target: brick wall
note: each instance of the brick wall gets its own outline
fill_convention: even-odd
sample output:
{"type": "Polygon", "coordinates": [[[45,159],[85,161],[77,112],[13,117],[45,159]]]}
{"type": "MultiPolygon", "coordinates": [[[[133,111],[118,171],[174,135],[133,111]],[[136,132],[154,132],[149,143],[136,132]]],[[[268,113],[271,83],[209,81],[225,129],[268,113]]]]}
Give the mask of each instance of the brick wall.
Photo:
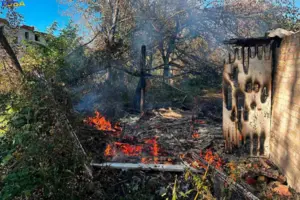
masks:
{"type": "Polygon", "coordinates": [[[300,32],[299,32],[291,36],[285,37],[282,42],[278,51],[276,70],[274,84],[274,89],[272,109],[272,114],[270,146],[270,152],[271,160],[273,160],[287,177],[289,185],[300,192],[300,32]]]}

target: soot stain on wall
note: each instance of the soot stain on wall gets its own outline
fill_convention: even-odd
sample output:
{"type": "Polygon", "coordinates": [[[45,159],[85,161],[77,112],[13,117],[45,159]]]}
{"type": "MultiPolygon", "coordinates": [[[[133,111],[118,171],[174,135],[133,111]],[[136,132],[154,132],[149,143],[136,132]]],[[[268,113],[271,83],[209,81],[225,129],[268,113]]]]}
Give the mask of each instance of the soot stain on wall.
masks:
{"type": "Polygon", "coordinates": [[[260,89],[260,84],[258,80],[255,80],[253,86],[252,90],[256,93],[258,93],[260,89]]]}
{"type": "Polygon", "coordinates": [[[260,98],[262,103],[266,103],[267,100],[269,96],[269,89],[268,84],[264,84],[264,86],[262,88],[261,94],[261,98],[260,98]]]}
{"type": "Polygon", "coordinates": [[[235,106],[232,110],[230,118],[232,122],[235,122],[236,120],[236,109],[235,106]]]}
{"type": "Polygon", "coordinates": [[[249,56],[250,52],[249,54],[249,48],[247,47],[243,47],[242,50],[242,54],[243,58],[242,56],[243,65],[244,73],[247,74],[248,74],[249,68],[249,60],[250,60],[249,56]]]}
{"type": "Polygon", "coordinates": [[[223,89],[224,95],[224,99],[227,110],[232,110],[232,88],[229,82],[224,79],[223,82],[224,80],[223,89]]]}

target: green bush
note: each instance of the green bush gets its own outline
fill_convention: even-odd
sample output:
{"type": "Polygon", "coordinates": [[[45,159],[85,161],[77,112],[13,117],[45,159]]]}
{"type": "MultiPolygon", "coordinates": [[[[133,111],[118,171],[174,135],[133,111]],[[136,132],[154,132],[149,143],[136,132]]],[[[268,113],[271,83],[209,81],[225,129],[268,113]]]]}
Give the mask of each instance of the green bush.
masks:
{"type": "Polygon", "coordinates": [[[82,171],[83,160],[78,151],[74,145],[68,129],[62,119],[65,111],[55,103],[50,93],[45,90],[46,86],[42,87],[40,82],[33,81],[25,84],[23,93],[13,98],[7,98],[1,102],[1,108],[5,107],[5,104],[11,104],[11,107],[6,106],[7,109],[2,109],[0,115],[5,123],[5,131],[0,139],[0,164],[1,175],[0,194],[0,199],[7,200],[18,198],[23,199],[80,199],[84,192],[84,186],[85,178],[82,171]]]}

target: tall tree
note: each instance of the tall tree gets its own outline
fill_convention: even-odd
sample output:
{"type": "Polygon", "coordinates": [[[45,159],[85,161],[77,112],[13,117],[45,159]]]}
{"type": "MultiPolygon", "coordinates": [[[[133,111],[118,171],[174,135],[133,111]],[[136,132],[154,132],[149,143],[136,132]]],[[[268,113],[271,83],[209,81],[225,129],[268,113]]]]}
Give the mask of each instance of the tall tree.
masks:
{"type": "MultiPolygon", "coordinates": [[[[73,1],[84,15],[82,16],[95,16],[89,19],[95,19],[98,15],[100,20],[96,27],[100,33],[94,48],[100,51],[103,59],[106,63],[105,67],[111,69],[113,68],[120,69],[134,75],[139,68],[138,59],[139,50],[142,45],[146,45],[149,52],[148,62],[147,66],[161,71],[163,79],[168,80],[175,76],[188,73],[199,73],[202,67],[214,65],[220,61],[214,55],[216,51],[221,51],[223,40],[233,37],[248,37],[261,36],[268,30],[275,27],[274,24],[278,24],[284,27],[290,27],[296,30],[299,23],[297,18],[299,11],[292,2],[292,0],[267,0],[259,2],[255,0],[226,0],[222,1],[216,0],[131,0],[127,1],[113,0],[103,0],[97,1],[87,0],[73,1]]],[[[95,21],[87,23],[95,25],[95,21]]],[[[147,72],[154,71],[148,68],[147,72]]]]}

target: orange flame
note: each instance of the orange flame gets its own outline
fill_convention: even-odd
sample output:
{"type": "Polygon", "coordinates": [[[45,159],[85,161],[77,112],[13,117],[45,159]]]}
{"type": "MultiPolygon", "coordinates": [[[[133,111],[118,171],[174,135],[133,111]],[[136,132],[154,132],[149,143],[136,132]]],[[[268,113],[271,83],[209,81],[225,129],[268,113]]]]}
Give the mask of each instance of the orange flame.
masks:
{"type": "Polygon", "coordinates": [[[143,157],[141,160],[142,163],[146,164],[147,162],[147,158],[143,157]]]}
{"type": "Polygon", "coordinates": [[[132,156],[139,156],[141,154],[142,150],[142,146],[138,145],[132,145],[125,143],[116,142],[115,144],[117,148],[121,148],[120,149],[125,155],[132,156]]]}
{"type": "Polygon", "coordinates": [[[165,165],[172,165],[173,164],[173,160],[170,158],[168,158],[167,161],[164,162],[165,165]]]}
{"type": "Polygon", "coordinates": [[[89,117],[84,121],[90,125],[94,125],[98,130],[109,131],[114,131],[112,132],[121,131],[121,129],[118,122],[113,128],[109,121],[105,119],[105,117],[101,115],[98,111],[95,111],[95,117],[89,117]]]}
{"type": "Polygon", "coordinates": [[[236,166],[237,168],[236,163],[232,162],[230,162],[226,164],[226,167],[229,168],[230,177],[235,181],[236,181],[236,173],[235,175],[236,168],[236,166]]]}
{"type": "Polygon", "coordinates": [[[243,137],[240,133],[239,135],[239,140],[242,141],[243,139],[243,137]]]}
{"type": "Polygon", "coordinates": [[[114,156],[115,154],[115,152],[111,145],[107,145],[107,146],[104,153],[106,157],[107,155],[107,157],[110,156],[114,156]]]}
{"type": "Polygon", "coordinates": [[[206,121],[202,120],[196,120],[193,122],[200,124],[206,124],[206,121]]]}
{"type": "Polygon", "coordinates": [[[146,140],[145,143],[146,144],[152,144],[153,146],[151,148],[151,152],[154,157],[154,163],[157,164],[158,162],[158,156],[159,148],[157,142],[157,138],[155,137],[156,138],[146,140]]]}
{"type": "Polygon", "coordinates": [[[196,133],[195,132],[192,136],[193,139],[197,139],[200,138],[200,134],[196,133]]]}
{"type": "Polygon", "coordinates": [[[223,161],[222,160],[218,154],[212,152],[212,150],[208,149],[205,153],[205,155],[202,154],[202,152],[200,152],[200,157],[204,159],[208,164],[213,166],[217,169],[221,169],[222,165],[223,165],[223,161]]]}
{"type": "MultiPolygon", "coordinates": [[[[144,145],[131,145],[127,143],[116,142],[111,145],[107,145],[106,150],[105,148],[104,155],[107,157],[112,157],[116,155],[117,150],[128,156],[141,156],[143,149],[145,149],[145,145],[147,145],[148,148],[146,149],[150,149],[151,156],[153,156],[153,158],[148,158],[142,157],[141,160],[142,163],[149,163],[153,161],[155,164],[159,163],[159,157],[158,159],[159,153],[159,146],[157,142],[157,138],[156,137],[152,139],[148,139],[144,141],[144,145]]],[[[170,162],[171,164],[172,159],[168,159],[167,161],[168,163],[170,162]]]]}

